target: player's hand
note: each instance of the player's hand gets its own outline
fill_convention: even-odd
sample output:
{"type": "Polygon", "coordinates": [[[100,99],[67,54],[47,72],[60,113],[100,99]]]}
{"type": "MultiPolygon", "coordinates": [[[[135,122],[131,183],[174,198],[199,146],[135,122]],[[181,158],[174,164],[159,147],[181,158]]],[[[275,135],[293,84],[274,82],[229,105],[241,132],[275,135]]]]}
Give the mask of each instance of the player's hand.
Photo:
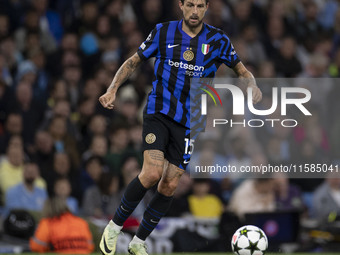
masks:
{"type": "Polygon", "coordinates": [[[256,86],[250,86],[249,88],[253,89],[252,90],[252,100],[254,104],[255,104],[261,101],[262,99],[262,93],[260,89],[256,86]]]}
{"type": "Polygon", "coordinates": [[[115,93],[111,91],[104,93],[99,99],[100,104],[101,103],[103,107],[109,109],[113,109],[114,106],[113,103],[114,102],[116,97],[116,93],[115,93]]]}

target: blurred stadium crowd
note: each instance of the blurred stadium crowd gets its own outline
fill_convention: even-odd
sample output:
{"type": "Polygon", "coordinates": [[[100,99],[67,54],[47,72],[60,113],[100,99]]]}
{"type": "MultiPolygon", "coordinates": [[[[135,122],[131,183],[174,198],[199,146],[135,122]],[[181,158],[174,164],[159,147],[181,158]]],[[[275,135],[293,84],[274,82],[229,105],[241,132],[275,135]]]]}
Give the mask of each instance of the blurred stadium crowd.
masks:
{"type": "MultiPolygon", "coordinates": [[[[132,55],[157,23],[181,18],[177,0],[53,0],[1,0],[0,5],[0,203],[3,212],[19,207],[40,212],[44,200],[49,193],[65,197],[72,212],[79,215],[100,218],[110,218],[118,204],[122,190],[137,175],[141,168],[142,123],[141,117],[146,95],[150,91],[153,72],[153,61],[145,62],[121,88],[113,112],[100,107],[98,99],[110,83],[116,71],[126,58],[132,55]]],[[[340,2],[335,0],[211,0],[205,22],[224,30],[231,39],[240,58],[257,78],[273,78],[277,77],[336,78],[340,77],[340,2]]],[[[279,209],[299,209],[306,216],[328,221],[330,212],[340,214],[340,180],[336,178],[322,179],[302,179],[290,180],[280,174],[269,180],[255,180],[237,181],[226,178],[221,180],[192,180],[185,174],[168,216],[180,216],[187,213],[202,217],[220,217],[226,207],[241,217],[245,213],[255,211],[271,211],[279,209]],[[196,199],[208,196],[206,200],[196,199]]],[[[331,82],[310,85],[312,117],[301,119],[298,127],[289,129],[280,127],[262,129],[257,133],[249,128],[229,128],[223,135],[223,156],[230,164],[249,165],[265,163],[279,164],[287,162],[303,163],[337,163],[340,158],[340,131],[339,104],[340,86],[331,82]]],[[[205,157],[214,150],[216,140],[210,139],[196,152],[205,157]]],[[[225,67],[220,67],[217,77],[233,77],[233,73],[225,67]]],[[[265,106],[271,98],[271,90],[261,86],[265,97],[261,104],[265,106]]],[[[135,214],[137,220],[143,211],[141,207],[135,214]]]]}

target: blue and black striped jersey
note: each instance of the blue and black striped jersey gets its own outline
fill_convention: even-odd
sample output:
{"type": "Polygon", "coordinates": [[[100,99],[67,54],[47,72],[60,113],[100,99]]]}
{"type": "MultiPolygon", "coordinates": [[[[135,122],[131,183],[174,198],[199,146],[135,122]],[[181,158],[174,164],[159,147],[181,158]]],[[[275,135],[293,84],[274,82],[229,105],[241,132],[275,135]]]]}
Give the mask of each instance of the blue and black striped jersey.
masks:
{"type": "Polygon", "coordinates": [[[153,114],[159,112],[168,116],[177,122],[189,128],[190,128],[190,82],[191,78],[213,78],[219,66],[223,63],[232,68],[240,61],[229,39],[223,31],[207,24],[203,24],[203,28],[196,36],[192,38],[182,30],[182,24],[183,20],[179,21],[173,21],[156,25],[155,29],[151,32],[147,39],[142,43],[137,52],[140,58],[144,60],[155,56],[153,88],[148,97],[147,103],[144,110],[144,114],[153,114]]]}

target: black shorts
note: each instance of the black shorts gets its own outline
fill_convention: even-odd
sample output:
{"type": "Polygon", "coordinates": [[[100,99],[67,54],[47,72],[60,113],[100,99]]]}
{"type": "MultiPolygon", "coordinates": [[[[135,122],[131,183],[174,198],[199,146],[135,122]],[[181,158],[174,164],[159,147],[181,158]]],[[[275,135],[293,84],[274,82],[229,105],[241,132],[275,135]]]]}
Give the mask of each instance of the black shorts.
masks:
{"type": "Polygon", "coordinates": [[[164,152],[164,157],[171,163],[175,165],[184,170],[185,170],[189,162],[194,146],[194,141],[197,135],[193,134],[188,127],[187,128],[165,115],[160,113],[154,114],[144,114],[143,121],[143,151],[148,150],[159,150],[164,152]]]}

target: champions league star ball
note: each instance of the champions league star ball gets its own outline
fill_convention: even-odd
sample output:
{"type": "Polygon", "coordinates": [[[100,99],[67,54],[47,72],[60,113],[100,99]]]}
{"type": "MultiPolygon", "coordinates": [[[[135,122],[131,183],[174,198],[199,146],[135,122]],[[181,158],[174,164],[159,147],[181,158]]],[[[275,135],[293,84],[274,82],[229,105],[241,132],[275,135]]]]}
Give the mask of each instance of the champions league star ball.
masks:
{"type": "Polygon", "coordinates": [[[238,229],[234,234],[231,241],[232,251],[237,255],[263,255],[268,247],[268,240],[264,232],[259,228],[255,226],[250,225],[246,225],[238,229]]]}

